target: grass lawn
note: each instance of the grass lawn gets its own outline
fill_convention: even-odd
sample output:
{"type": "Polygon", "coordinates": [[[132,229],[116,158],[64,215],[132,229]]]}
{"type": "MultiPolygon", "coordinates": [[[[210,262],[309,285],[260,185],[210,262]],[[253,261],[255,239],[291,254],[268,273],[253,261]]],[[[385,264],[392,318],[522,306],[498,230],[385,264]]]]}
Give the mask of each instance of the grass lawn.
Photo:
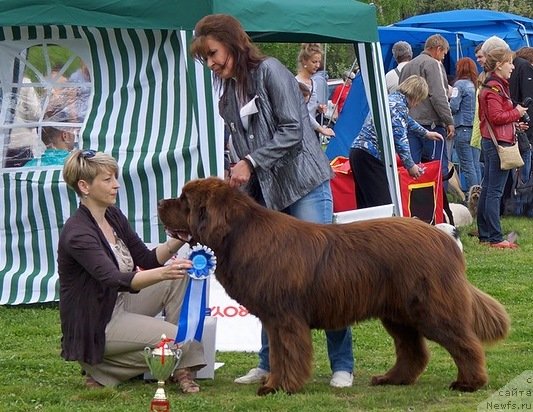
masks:
{"type": "MultiPolygon", "coordinates": [[[[471,282],[503,303],[512,317],[511,335],[504,341],[485,349],[490,381],[487,387],[474,393],[462,393],[448,390],[448,386],[456,377],[456,368],[449,354],[436,344],[430,343],[431,358],[427,369],[415,385],[404,387],[369,387],[370,376],[382,373],[392,365],[394,357],[393,343],[378,321],[369,321],[353,327],[356,361],[355,386],[347,389],[334,389],[329,386],[330,372],[325,349],[325,338],[322,331],[314,331],[315,360],[313,376],[302,392],[291,396],[281,393],[264,397],[255,396],[256,385],[236,385],[232,380],[257,365],[257,355],[253,353],[217,353],[217,360],[226,364],[215,373],[215,380],[201,380],[202,392],[197,395],[183,395],[170,385],[166,387],[173,411],[296,411],[476,411],[479,404],[524,371],[533,370],[533,328],[531,319],[533,288],[533,220],[525,218],[504,218],[503,225],[505,232],[513,230],[519,233],[520,250],[495,250],[478,244],[476,239],[466,235],[472,227],[464,228],[461,232],[467,263],[467,275],[471,282]]],[[[0,411],[147,411],[156,387],[155,383],[145,383],[141,380],[130,381],[113,389],[90,390],[85,388],[78,364],[60,359],[60,331],[57,304],[11,307],[0,307],[0,411]]],[[[526,410],[533,410],[533,395],[527,399],[530,406],[515,405],[526,410]]],[[[533,388],[533,383],[529,383],[530,395],[533,388]]]]}

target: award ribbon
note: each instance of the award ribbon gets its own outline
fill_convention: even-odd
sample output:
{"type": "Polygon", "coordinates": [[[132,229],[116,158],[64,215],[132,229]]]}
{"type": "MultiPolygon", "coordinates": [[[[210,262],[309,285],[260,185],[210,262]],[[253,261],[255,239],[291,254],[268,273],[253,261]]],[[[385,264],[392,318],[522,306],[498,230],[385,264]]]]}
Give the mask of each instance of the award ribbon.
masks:
{"type": "Polygon", "coordinates": [[[213,251],[206,246],[198,244],[190,250],[188,258],[192,261],[192,267],[188,272],[190,279],[185,294],[178,325],[178,330],[175,342],[180,344],[193,339],[201,342],[202,337],[207,304],[207,278],[216,271],[216,258],[213,251]]]}

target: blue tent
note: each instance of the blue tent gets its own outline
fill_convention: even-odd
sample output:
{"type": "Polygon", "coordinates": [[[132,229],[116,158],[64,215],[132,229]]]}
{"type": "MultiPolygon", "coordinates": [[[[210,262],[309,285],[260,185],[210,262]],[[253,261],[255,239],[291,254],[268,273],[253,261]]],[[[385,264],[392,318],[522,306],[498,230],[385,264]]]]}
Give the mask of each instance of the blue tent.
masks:
{"type": "Polygon", "coordinates": [[[467,32],[488,37],[495,35],[505,40],[513,50],[533,44],[533,19],[513,14],[489,10],[467,9],[462,9],[414,16],[393,24],[397,27],[425,28],[446,30],[453,32],[467,32]]]}
{"type": "Polygon", "coordinates": [[[494,35],[500,37],[506,41],[512,49],[516,50],[521,47],[533,45],[533,19],[512,14],[490,10],[464,9],[413,16],[389,26],[379,28],[379,35],[382,51],[385,71],[392,69],[396,65],[392,55],[392,46],[396,41],[403,40],[411,44],[415,56],[419,54],[423,49],[425,41],[430,35],[438,33],[444,36],[450,44],[450,51],[444,63],[448,74],[454,74],[456,61],[462,57],[475,57],[474,50],[477,44],[494,35]]]}
{"type": "Polygon", "coordinates": [[[449,74],[454,74],[457,60],[463,57],[474,57],[474,50],[477,45],[485,40],[491,35],[484,35],[462,31],[452,31],[428,28],[408,27],[393,26],[378,27],[379,37],[382,51],[384,66],[386,72],[396,67],[396,62],[393,58],[392,53],[392,46],[398,41],[402,40],[408,42],[412,47],[414,57],[423,51],[425,42],[428,37],[434,34],[440,34],[447,40],[450,45],[450,50],[444,62],[445,68],[449,74]]]}

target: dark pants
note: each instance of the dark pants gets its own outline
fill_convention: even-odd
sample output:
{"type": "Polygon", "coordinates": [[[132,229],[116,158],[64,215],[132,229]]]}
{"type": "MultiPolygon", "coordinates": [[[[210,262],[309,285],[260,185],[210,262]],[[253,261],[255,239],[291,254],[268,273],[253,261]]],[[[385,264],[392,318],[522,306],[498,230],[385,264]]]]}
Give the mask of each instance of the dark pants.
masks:
{"type": "Polygon", "coordinates": [[[500,205],[505,184],[509,175],[510,170],[500,170],[500,162],[496,147],[491,139],[482,138],[481,144],[484,161],[484,174],[481,193],[478,202],[477,221],[479,236],[479,240],[483,242],[497,243],[503,241],[503,235],[500,222],[500,205]]]}
{"type": "Polygon", "coordinates": [[[385,166],[383,162],[361,149],[351,149],[349,156],[350,165],[355,181],[355,188],[357,207],[362,208],[384,205],[392,203],[385,166]]]}

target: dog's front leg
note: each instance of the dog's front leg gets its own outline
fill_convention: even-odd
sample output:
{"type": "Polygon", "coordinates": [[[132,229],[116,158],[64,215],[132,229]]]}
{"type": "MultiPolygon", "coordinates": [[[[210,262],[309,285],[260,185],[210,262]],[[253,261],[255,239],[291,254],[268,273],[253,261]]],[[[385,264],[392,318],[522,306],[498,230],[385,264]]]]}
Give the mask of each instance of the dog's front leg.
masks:
{"type": "Polygon", "coordinates": [[[289,315],[284,319],[275,319],[268,323],[263,322],[263,326],[266,330],[269,338],[269,345],[270,373],[266,381],[258,390],[258,395],[266,395],[277,391],[282,390],[288,393],[294,393],[300,390],[311,375],[311,370],[313,350],[310,328],[305,321],[294,316],[289,315]]]}

